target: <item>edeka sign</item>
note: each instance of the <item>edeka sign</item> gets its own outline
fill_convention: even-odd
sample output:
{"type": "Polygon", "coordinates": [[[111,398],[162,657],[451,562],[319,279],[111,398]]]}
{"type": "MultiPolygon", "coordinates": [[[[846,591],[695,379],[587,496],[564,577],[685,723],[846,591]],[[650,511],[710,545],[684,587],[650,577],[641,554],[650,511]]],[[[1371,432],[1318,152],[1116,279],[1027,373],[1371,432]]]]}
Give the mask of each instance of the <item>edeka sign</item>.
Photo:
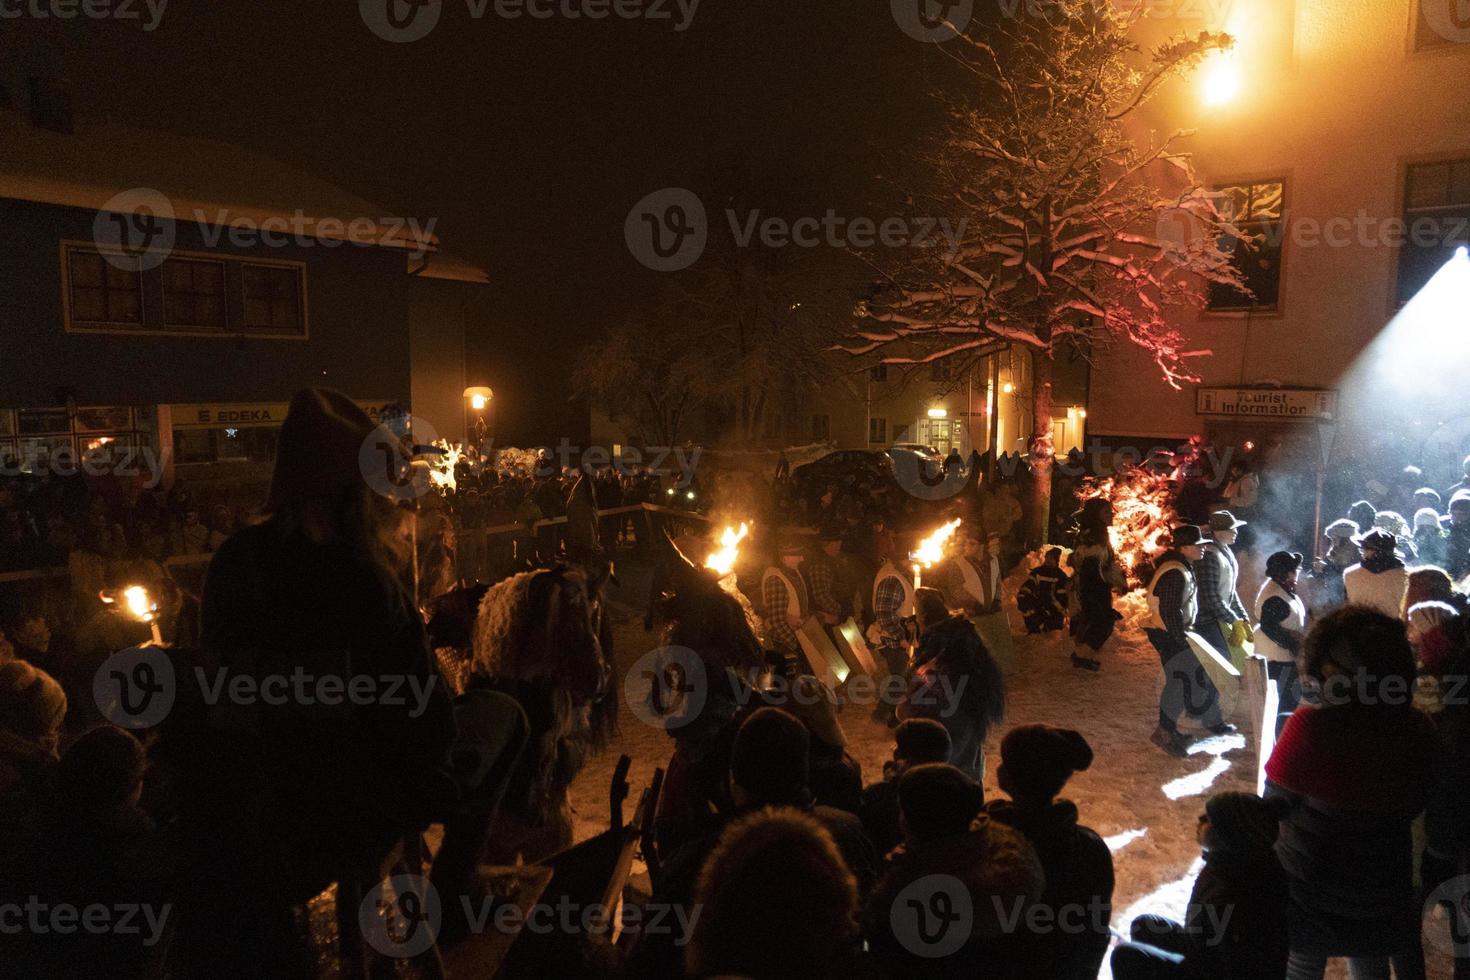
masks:
{"type": "Polygon", "coordinates": [[[1338,392],[1330,390],[1273,388],[1200,388],[1197,392],[1196,414],[1201,415],[1270,420],[1291,420],[1334,419],[1337,413],[1338,392]]]}
{"type": "MultiPolygon", "coordinates": [[[[176,404],[171,406],[173,429],[185,429],[280,427],[287,414],[290,403],[211,403],[207,404],[176,404]]],[[[380,411],[385,402],[358,401],[358,405],[375,421],[379,420],[380,411]]]]}

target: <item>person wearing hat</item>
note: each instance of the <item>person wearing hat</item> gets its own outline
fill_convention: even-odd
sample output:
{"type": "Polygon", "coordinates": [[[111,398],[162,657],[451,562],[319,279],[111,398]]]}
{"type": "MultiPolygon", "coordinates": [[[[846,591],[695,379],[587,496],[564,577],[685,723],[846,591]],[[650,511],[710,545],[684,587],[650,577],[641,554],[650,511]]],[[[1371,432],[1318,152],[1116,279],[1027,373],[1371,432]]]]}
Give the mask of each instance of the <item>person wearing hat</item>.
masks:
{"type": "Polygon", "coordinates": [[[1175,976],[1183,980],[1249,980],[1286,975],[1289,950],[1287,927],[1289,899],[1287,877],[1273,849],[1289,805],[1281,798],[1264,799],[1248,792],[1226,791],[1210,797],[1199,819],[1197,835],[1205,859],[1188,902],[1184,924],[1151,913],[1136,917],[1130,929],[1131,942],[1120,944],[1111,957],[1112,975],[1119,980],[1151,980],[1175,976]]]}
{"type": "MultiPolygon", "coordinates": [[[[876,648],[880,660],[878,667],[887,673],[879,679],[880,691],[900,688],[908,667],[911,638],[911,622],[915,614],[915,586],[906,564],[898,559],[895,538],[890,531],[879,538],[883,561],[873,581],[872,608],[875,619],[868,631],[869,643],[876,648]]],[[[885,722],[893,721],[894,707],[888,698],[880,697],[874,712],[875,717],[885,722]]]]}
{"type": "Polygon", "coordinates": [[[1445,568],[1455,582],[1461,582],[1466,576],[1470,576],[1470,489],[1461,489],[1451,496],[1449,507],[1449,525],[1446,529],[1446,547],[1447,555],[1445,568]]]}
{"type": "Polygon", "coordinates": [[[963,610],[967,617],[985,616],[1000,609],[1000,588],[1001,572],[999,554],[1000,539],[997,535],[988,539],[981,525],[968,522],[962,525],[958,538],[958,549],[936,576],[950,608],[963,610]]]}
{"type": "Polygon", "coordinates": [[[1318,618],[1344,605],[1347,600],[1342,578],[1344,571],[1361,561],[1361,554],[1355,542],[1360,530],[1359,525],[1351,519],[1343,518],[1331,522],[1323,531],[1324,538],[1329,544],[1325,556],[1314,559],[1307,600],[1310,614],[1318,618]]]}
{"type": "Polygon", "coordinates": [[[1348,603],[1373,609],[1403,621],[1405,612],[1404,605],[1408,588],[1408,573],[1403,561],[1396,556],[1396,536],[1376,527],[1354,539],[1362,554],[1362,561],[1344,572],[1343,579],[1348,603]]]}
{"type": "Polygon", "coordinates": [[[1266,578],[1256,596],[1255,612],[1259,627],[1255,636],[1255,653],[1266,660],[1268,676],[1277,686],[1279,702],[1279,716],[1290,715],[1300,701],[1297,661],[1306,633],[1307,611],[1304,601],[1298,594],[1299,576],[1304,559],[1302,554],[1282,551],[1271,554],[1266,563],[1266,578]]]}
{"type": "Polygon", "coordinates": [[[950,761],[973,778],[983,779],[985,768],[984,744],[989,731],[1004,718],[1005,690],[1002,671],[972,622],[962,615],[947,615],[938,591],[921,587],[919,607],[922,627],[906,695],[895,711],[899,719],[926,717],[939,721],[949,732],[953,746],[950,761]]]}
{"type": "Polygon", "coordinates": [[[824,627],[828,629],[844,621],[852,615],[854,589],[841,554],[843,535],[841,529],[830,522],[822,526],[817,535],[818,547],[806,556],[800,570],[809,585],[813,609],[824,627]]]}
{"type": "Polygon", "coordinates": [[[1038,967],[1032,975],[1065,980],[1095,979],[1108,946],[1115,876],[1111,850],[1095,831],[1079,824],[1079,810],[1072,801],[1056,799],[1074,773],[1087,770],[1095,757],[1088,742],[1078,731],[1036,724],[1013,727],[1000,742],[1001,761],[997,771],[999,786],[1011,799],[991,801],[985,809],[990,818],[1020,831],[1035,848],[1046,878],[1041,904],[1072,917],[1068,928],[1035,934],[1035,947],[1027,958],[1038,967]]]}
{"type": "Polygon", "coordinates": [[[349,711],[325,698],[291,699],[290,705],[243,707],[244,717],[221,711],[235,726],[200,725],[191,745],[190,769],[205,796],[190,806],[200,824],[185,829],[215,843],[205,857],[214,871],[190,890],[188,922],[179,921],[187,954],[251,966],[260,975],[288,975],[302,952],[290,927],[289,905],[318,893],[347,867],[373,867],[403,836],[420,831],[444,796],[456,726],[448,690],[427,644],[424,622],[405,586],[392,543],[402,525],[398,474],[381,468],[403,458],[400,438],[339,391],[309,388],[294,395],[279,434],[265,522],[236,531],[214,555],[202,601],[202,645],[217,667],[231,675],[358,679],[397,678],[400,689],[420,692],[349,711]],[[256,923],[249,931],[236,928],[241,920],[256,923]]]}
{"type": "Polygon", "coordinates": [[[1191,524],[1173,529],[1170,549],[1160,558],[1146,592],[1149,610],[1144,632],[1159,655],[1166,677],[1160,699],[1158,724],[1150,740],[1170,754],[1181,758],[1187,755],[1189,742],[1178,730],[1179,716],[1185,712],[1195,716],[1214,736],[1234,733],[1236,727],[1225,722],[1221,713],[1218,690],[1203,669],[1199,669],[1187,635],[1194,625],[1199,609],[1198,589],[1193,567],[1203,556],[1206,539],[1205,529],[1191,524]],[[1199,697],[1194,697],[1196,686],[1199,697]]]}
{"type": "Polygon", "coordinates": [[[767,643],[791,662],[800,662],[801,650],[797,632],[813,613],[811,594],[800,570],[806,553],[804,544],[798,537],[788,535],[782,537],[777,549],[776,561],[766,567],[761,580],[762,609],[767,643]]]}
{"type": "Polygon", "coordinates": [[[1248,616],[1238,594],[1239,562],[1232,548],[1244,523],[1228,511],[1217,511],[1210,515],[1209,536],[1203,543],[1201,558],[1193,564],[1198,590],[1199,610],[1194,629],[1227,658],[1231,657],[1231,639],[1237,636],[1249,639],[1248,616]]]}
{"type": "Polygon", "coordinates": [[[1442,525],[1441,514],[1433,507],[1426,506],[1419,509],[1414,513],[1413,544],[1418,566],[1426,566],[1443,567],[1448,561],[1448,535],[1442,525]]]}

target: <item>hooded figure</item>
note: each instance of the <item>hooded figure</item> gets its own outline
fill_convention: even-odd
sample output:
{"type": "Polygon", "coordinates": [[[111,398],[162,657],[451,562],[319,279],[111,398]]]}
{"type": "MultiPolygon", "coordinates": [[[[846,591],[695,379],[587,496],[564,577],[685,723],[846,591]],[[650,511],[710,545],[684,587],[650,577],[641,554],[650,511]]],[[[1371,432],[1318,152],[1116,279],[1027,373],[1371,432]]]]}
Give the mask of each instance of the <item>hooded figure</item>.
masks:
{"type": "MultiPolygon", "coordinates": [[[[445,771],[455,726],[448,693],[427,644],[424,624],[397,571],[396,534],[403,524],[397,501],[413,489],[403,479],[401,440],[338,391],[310,389],[296,393],[280,434],[266,522],[237,531],[217,552],[209,569],[202,609],[203,661],[222,677],[254,678],[263,693],[276,677],[329,681],[340,691],[371,685],[382,698],[288,698],[288,705],[270,706],[262,699],[224,711],[186,715],[195,727],[179,733],[184,780],[191,793],[185,825],[208,855],[209,870],[189,897],[188,946],[214,970],[226,962],[253,975],[291,975],[300,965],[289,913],[291,905],[318,893],[347,867],[373,866],[403,836],[423,829],[435,807],[455,795],[445,771]],[[396,698],[387,698],[386,683],[395,683],[396,698]]],[[[180,691],[180,702],[200,692],[180,691]]]]}
{"type": "Polygon", "coordinates": [[[1441,517],[1437,510],[1431,507],[1422,507],[1415,512],[1414,519],[1413,540],[1419,566],[1433,566],[1443,568],[1448,560],[1448,544],[1447,535],[1441,524],[1441,517]]]}

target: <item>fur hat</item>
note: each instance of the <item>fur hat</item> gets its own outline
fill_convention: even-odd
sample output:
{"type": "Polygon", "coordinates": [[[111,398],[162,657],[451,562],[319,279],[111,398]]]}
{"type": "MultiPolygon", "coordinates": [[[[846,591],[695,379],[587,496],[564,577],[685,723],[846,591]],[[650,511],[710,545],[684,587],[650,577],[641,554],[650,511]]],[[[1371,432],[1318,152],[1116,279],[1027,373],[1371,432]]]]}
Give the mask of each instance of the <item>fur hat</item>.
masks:
{"type": "Polygon", "coordinates": [[[142,744],[130,733],[110,725],[103,725],[89,731],[74,743],[62,757],[58,770],[58,788],[63,798],[80,809],[118,804],[126,802],[143,777],[146,766],[146,755],[142,744]]]}
{"type": "Polygon", "coordinates": [[[1351,505],[1346,515],[1355,522],[1360,529],[1372,526],[1373,519],[1377,512],[1377,508],[1367,500],[1360,500],[1351,505]]]}
{"type": "Polygon", "coordinates": [[[293,398],[278,437],[276,458],[266,510],[274,512],[297,500],[328,498],[348,487],[364,483],[361,460],[364,445],[376,428],[371,418],[346,395],[331,389],[313,388],[298,391],[293,398]]]}
{"type": "Polygon", "coordinates": [[[1281,798],[1264,799],[1252,793],[1227,791],[1215,795],[1208,800],[1205,807],[1206,814],[1210,821],[1211,840],[1217,848],[1241,853],[1256,853],[1270,850],[1277,840],[1280,822],[1285,815],[1286,803],[1281,798]]]}
{"type": "Polygon", "coordinates": [[[1443,500],[1441,494],[1433,488],[1429,487],[1421,487],[1415,491],[1413,495],[1415,498],[1424,497],[1432,500],[1435,508],[1439,507],[1443,500]]]}
{"type": "Polygon", "coordinates": [[[1427,528],[1439,529],[1441,525],[1440,515],[1434,508],[1426,507],[1417,510],[1414,515],[1414,529],[1427,528]]]}
{"type": "Polygon", "coordinates": [[[1399,513],[1389,510],[1382,510],[1375,515],[1374,526],[1378,528],[1389,532],[1397,537],[1404,537],[1411,536],[1412,530],[1406,520],[1399,513]]]}
{"type": "Polygon", "coordinates": [[[913,839],[926,840],[966,832],[985,804],[983,786],[955,767],[946,763],[927,763],[911,768],[901,777],[898,790],[900,806],[908,833],[913,839]]]}
{"type": "Polygon", "coordinates": [[[61,686],[47,673],[22,660],[13,660],[0,665],[0,728],[32,741],[42,741],[55,739],[67,710],[67,698],[61,686]]]}
{"type": "Polygon", "coordinates": [[[1015,726],[1001,741],[1001,763],[1006,771],[1006,781],[1015,793],[1033,798],[1048,799],[1056,796],[1074,772],[1088,770],[1094,757],[1089,743],[1078,731],[1038,724],[1015,726]]]}
{"type": "Polygon", "coordinates": [[[1343,539],[1350,540],[1356,538],[1360,530],[1359,524],[1354,520],[1343,518],[1332,522],[1324,529],[1324,536],[1330,539],[1343,539]]]}
{"type": "Polygon", "coordinates": [[[1267,560],[1265,570],[1267,577],[1274,579],[1280,578],[1301,568],[1304,561],[1304,554],[1281,551],[1272,554],[1267,560]]]}
{"type": "Polygon", "coordinates": [[[1448,507],[1448,509],[1452,510],[1461,505],[1470,506],[1470,489],[1462,489],[1455,492],[1451,497],[1448,507]]]}

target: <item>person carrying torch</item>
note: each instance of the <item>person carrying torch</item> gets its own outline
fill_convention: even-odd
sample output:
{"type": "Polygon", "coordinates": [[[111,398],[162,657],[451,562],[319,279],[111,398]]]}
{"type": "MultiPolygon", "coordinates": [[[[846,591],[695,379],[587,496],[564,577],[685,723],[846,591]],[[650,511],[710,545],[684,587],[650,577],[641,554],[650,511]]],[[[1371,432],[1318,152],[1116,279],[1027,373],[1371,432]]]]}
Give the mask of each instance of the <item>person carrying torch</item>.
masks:
{"type": "Polygon", "coordinates": [[[796,632],[812,614],[810,595],[799,569],[806,553],[802,543],[794,538],[784,538],[778,547],[776,561],[766,568],[762,577],[762,607],[767,643],[779,652],[783,658],[782,673],[789,673],[788,668],[799,661],[801,649],[796,632]]]}

